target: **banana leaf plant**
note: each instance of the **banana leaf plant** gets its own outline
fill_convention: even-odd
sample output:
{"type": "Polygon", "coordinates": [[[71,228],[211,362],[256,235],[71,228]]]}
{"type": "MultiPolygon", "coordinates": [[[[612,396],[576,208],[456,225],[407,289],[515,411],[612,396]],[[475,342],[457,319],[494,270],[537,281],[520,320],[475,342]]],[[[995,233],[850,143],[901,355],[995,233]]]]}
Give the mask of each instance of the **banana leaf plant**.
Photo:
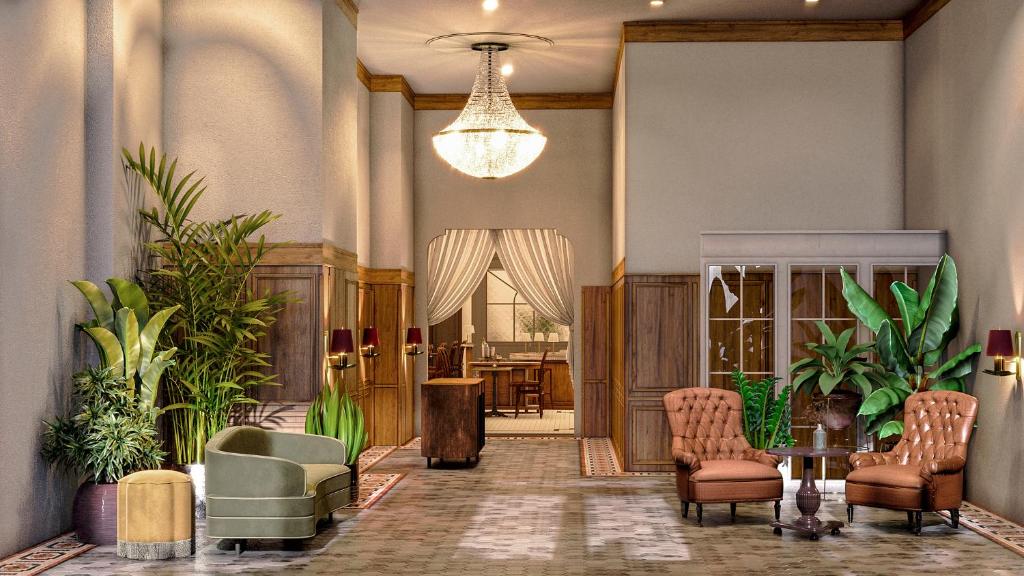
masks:
{"type": "Polygon", "coordinates": [[[849,345],[856,329],[852,327],[845,330],[837,336],[824,321],[818,320],[816,324],[822,335],[823,343],[809,342],[804,345],[813,356],[792,363],[789,371],[797,376],[791,381],[795,391],[811,395],[816,387],[826,397],[841,384],[847,382],[859,388],[863,398],[868,398],[875,388],[884,385],[884,370],[882,366],[868,360],[867,356],[873,348],[874,344],[849,345]]]}
{"type": "Polygon", "coordinates": [[[325,386],[320,395],[314,398],[306,414],[305,433],[337,438],[344,443],[346,450],[346,465],[354,464],[368,442],[368,435],[365,429],[364,416],[362,411],[347,392],[341,392],[338,386],[325,386]]]}
{"type": "Polygon", "coordinates": [[[975,362],[981,351],[981,344],[973,344],[946,359],[949,345],[959,332],[958,291],[957,271],[953,259],[947,254],[942,256],[923,294],[901,282],[893,282],[890,288],[898,307],[902,322],[895,322],[879,303],[866,293],[845,270],[841,270],[844,296],[851,311],[876,335],[875,349],[885,372],[883,379],[863,402],[859,414],[865,416],[868,434],[877,432],[880,438],[903,434],[903,422],[898,418],[907,397],[913,393],[928,390],[964,390],[965,378],[973,372],[975,362]]]}
{"type": "Polygon", "coordinates": [[[77,326],[85,332],[95,344],[99,354],[102,368],[110,368],[113,378],[123,378],[131,387],[130,394],[134,396],[137,389],[139,405],[147,410],[155,410],[159,391],[160,380],[166,368],[174,364],[175,346],[158,352],[157,343],[168,320],[181,306],[167,307],[151,315],[146,295],[136,283],[120,278],[111,278],[106,281],[113,297],[109,300],[100,288],[87,280],[72,281],[73,285],[85,296],[92,309],[94,318],[77,326]]]}
{"type": "Polygon", "coordinates": [[[792,385],[785,385],[776,396],[775,387],[780,378],[771,377],[756,381],[750,381],[745,374],[737,370],[730,375],[741,395],[743,407],[743,419],[744,433],[751,446],[756,449],[764,449],[793,446],[795,442],[791,433],[791,407],[789,401],[792,389],[792,385]]]}

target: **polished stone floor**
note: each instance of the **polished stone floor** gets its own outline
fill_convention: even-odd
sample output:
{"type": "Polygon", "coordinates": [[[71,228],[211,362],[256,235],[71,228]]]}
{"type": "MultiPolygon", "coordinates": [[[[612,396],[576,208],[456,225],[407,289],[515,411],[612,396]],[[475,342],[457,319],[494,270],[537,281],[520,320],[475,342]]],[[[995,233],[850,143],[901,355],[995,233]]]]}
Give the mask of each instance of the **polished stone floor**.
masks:
{"type": "MultiPolygon", "coordinates": [[[[112,547],[98,548],[54,569],[50,574],[356,574],[360,576],[462,574],[524,576],[671,574],[812,574],[816,575],[949,574],[1024,574],[1024,559],[968,530],[953,530],[935,514],[927,514],[921,537],[906,532],[904,513],[858,509],[857,522],[839,535],[812,542],[789,532],[777,538],[768,526],[771,505],[740,505],[736,524],[730,524],[728,506],[705,507],[705,527],[697,528],[693,519],[681,520],[672,477],[580,477],[577,441],[569,440],[489,440],[478,467],[427,469],[417,450],[399,449],[375,467],[375,471],[405,471],[409,476],[371,509],[338,513],[335,523],[298,550],[289,550],[279,540],[256,543],[240,557],[203,540],[195,558],[161,562],[133,562],[116,558],[112,547]]],[[[836,496],[818,514],[824,518],[845,520],[845,504],[836,496]]],[[[782,512],[787,518],[798,513],[789,493],[782,512]]]]}

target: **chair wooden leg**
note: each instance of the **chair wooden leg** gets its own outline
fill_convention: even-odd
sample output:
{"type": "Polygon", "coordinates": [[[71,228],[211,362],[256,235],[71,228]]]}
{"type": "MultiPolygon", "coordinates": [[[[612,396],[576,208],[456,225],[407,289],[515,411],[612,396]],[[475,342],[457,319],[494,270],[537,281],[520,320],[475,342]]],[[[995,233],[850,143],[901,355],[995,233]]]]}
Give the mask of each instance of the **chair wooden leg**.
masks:
{"type": "Polygon", "coordinates": [[[737,504],[735,503],[730,503],[730,509],[731,521],[735,523],[737,504]]]}
{"type": "Polygon", "coordinates": [[[949,510],[950,514],[951,522],[953,528],[958,530],[959,526],[959,521],[960,513],[959,508],[949,510]]]}
{"type": "Polygon", "coordinates": [[[850,524],[854,523],[853,522],[854,507],[852,504],[848,504],[847,508],[848,522],[850,524]]]}
{"type": "Polygon", "coordinates": [[[915,525],[914,512],[907,510],[907,518],[908,526],[909,530],[913,532],[915,529],[915,525]]]}
{"type": "Polygon", "coordinates": [[[681,501],[682,512],[682,516],[683,518],[687,518],[688,516],[690,503],[689,502],[681,501]]]}
{"type": "Polygon", "coordinates": [[[515,398],[514,419],[518,419],[519,408],[521,397],[521,390],[516,389],[515,398]]]}
{"type": "Polygon", "coordinates": [[[702,520],[702,503],[697,503],[696,505],[697,523],[699,527],[703,527],[702,520]]]}
{"type": "Polygon", "coordinates": [[[780,521],[781,515],[781,501],[777,499],[774,503],[774,516],[776,521],[780,521]]]}
{"type": "Polygon", "coordinates": [[[914,535],[920,535],[922,530],[922,515],[923,515],[921,511],[914,511],[915,519],[915,526],[914,535]]]}

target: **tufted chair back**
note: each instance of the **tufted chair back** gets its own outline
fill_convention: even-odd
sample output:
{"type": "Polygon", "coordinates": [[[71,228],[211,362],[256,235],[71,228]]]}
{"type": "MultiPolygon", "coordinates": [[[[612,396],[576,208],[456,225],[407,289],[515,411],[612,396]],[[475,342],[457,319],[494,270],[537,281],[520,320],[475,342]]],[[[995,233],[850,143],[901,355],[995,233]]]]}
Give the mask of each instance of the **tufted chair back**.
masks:
{"type": "Polygon", "coordinates": [[[924,462],[955,457],[967,458],[967,446],[977,414],[977,399],[967,394],[953,391],[928,391],[913,394],[907,398],[904,407],[904,434],[890,454],[896,459],[893,463],[907,465],[918,465],[924,462]]]}
{"type": "Polygon", "coordinates": [[[744,451],[751,448],[742,431],[742,408],[741,397],[737,392],[713,388],[684,388],[666,394],[663,399],[673,438],[673,448],[692,453],[701,460],[718,460],[741,459],[744,451]]]}

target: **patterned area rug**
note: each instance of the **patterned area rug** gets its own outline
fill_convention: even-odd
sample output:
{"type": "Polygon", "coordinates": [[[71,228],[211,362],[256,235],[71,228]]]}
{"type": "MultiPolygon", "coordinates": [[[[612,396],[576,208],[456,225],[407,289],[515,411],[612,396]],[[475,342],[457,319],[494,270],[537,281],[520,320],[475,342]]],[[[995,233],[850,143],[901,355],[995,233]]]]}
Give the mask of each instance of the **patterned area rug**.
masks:
{"type": "MultiPolygon", "coordinates": [[[[960,507],[960,523],[975,532],[1019,554],[1024,557],[1024,527],[965,501],[960,507]]],[[[950,515],[944,511],[938,514],[948,519],[950,515]]]]}
{"type": "Polygon", "coordinates": [[[580,450],[580,472],[582,476],[589,477],[643,476],[673,476],[673,472],[633,472],[623,471],[614,455],[609,438],[583,438],[579,440],[580,450]]]}
{"type": "Polygon", "coordinates": [[[393,488],[405,477],[405,473],[383,473],[379,474],[369,473],[360,473],[359,496],[357,500],[349,504],[344,508],[357,509],[366,509],[371,507],[393,488]]]}
{"type": "Polygon", "coordinates": [[[85,552],[95,547],[94,545],[80,543],[74,533],[69,532],[40,544],[36,546],[0,560],[0,575],[7,576],[11,575],[28,576],[39,574],[67,560],[85,552]]]}
{"type": "Polygon", "coordinates": [[[367,471],[376,464],[395,451],[399,447],[391,445],[382,445],[368,448],[361,453],[359,457],[359,469],[362,473],[367,471]]]}
{"type": "Polygon", "coordinates": [[[400,449],[414,449],[419,450],[421,447],[421,437],[416,437],[411,440],[405,444],[400,447],[400,449]]]}

